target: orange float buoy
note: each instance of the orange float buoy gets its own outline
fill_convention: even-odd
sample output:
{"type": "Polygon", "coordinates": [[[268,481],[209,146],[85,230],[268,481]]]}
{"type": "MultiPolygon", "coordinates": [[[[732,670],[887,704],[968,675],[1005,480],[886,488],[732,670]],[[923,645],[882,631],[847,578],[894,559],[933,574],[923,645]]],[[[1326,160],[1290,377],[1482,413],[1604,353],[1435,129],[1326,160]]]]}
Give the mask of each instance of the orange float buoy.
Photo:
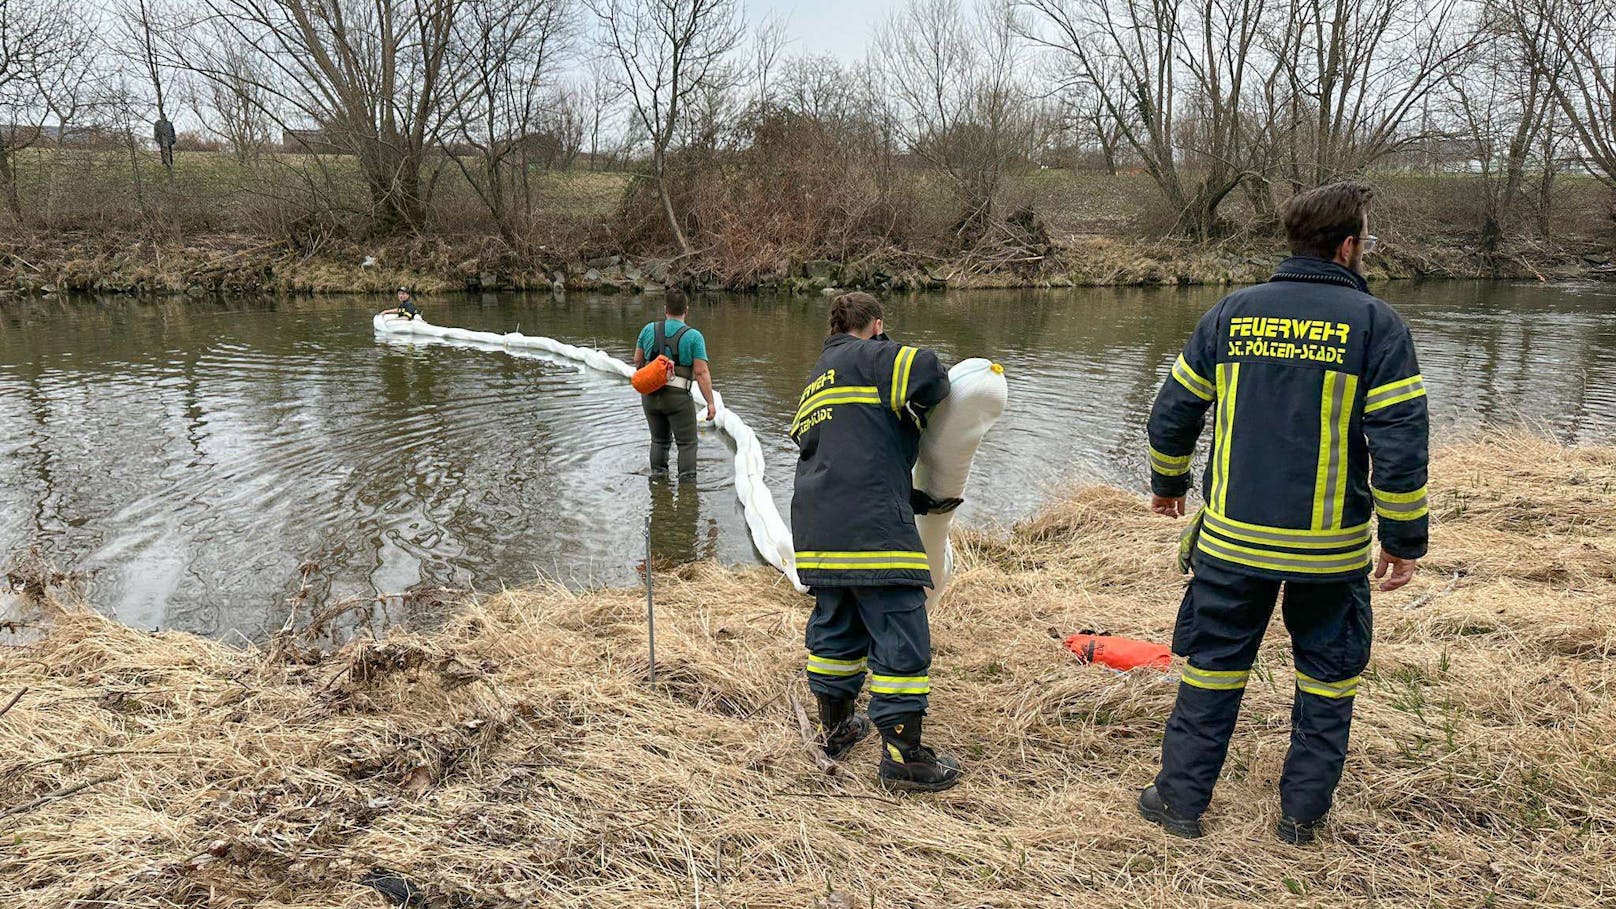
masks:
{"type": "Polygon", "coordinates": [[[1081,662],[1098,664],[1122,671],[1145,667],[1165,670],[1170,668],[1172,659],[1171,649],[1165,645],[1093,632],[1086,630],[1065,639],[1065,646],[1080,658],[1081,662]]]}
{"type": "Polygon", "coordinates": [[[636,371],[631,378],[632,387],[643,395],[652,394],[667,385],[670,377],[674,375],[675,365],[672,359],[664,354],[656,357],[636,371]]]}

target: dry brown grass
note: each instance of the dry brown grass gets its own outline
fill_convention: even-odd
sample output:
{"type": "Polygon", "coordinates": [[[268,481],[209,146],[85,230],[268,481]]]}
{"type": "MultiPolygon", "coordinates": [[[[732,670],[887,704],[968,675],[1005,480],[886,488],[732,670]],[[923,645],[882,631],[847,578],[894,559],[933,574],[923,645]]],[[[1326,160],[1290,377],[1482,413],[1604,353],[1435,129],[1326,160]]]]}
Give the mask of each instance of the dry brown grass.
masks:
{"type": "Polygon", "coordinates": [[[967,782],[940,797],[889,797],[873,784],[874,743],[861,744],[842,775],[820,775],[802,749],[785,699],[798,680],[805,602],[770,573],[695,566],[660,579],[660,683],[647,685],[640,593],[525,590],[479,599],[442,632],[354,644],[335,654],[307,653],[287,642],[248,653],[180,634],[147,635],[80,611],[63,614],[40,642],[0,654],[0,703],[28,691],[0,721],[0,814],[88,780],[100,783],[0,820],[0,905],[31,907],[361,907],[384,903],[356,880],[375,865],[405,874],[440,907],[851,906],[1591,906],[1616,902],[1616,690],[1616,451],[1515,438],[1452,448],[1435,469],[1436,543],[1422,578],[1406,591],[1377,596],[1377,642],[1332,829],[1314,850],[1285,848],[1270,837],[1292,689],[1283,632],[1272,628],[1203,841],[1172,840],[1133,816],[1132,793],[1151,778],[1173,687],[1159,674],[1120,675],[1074,662],[1057,638],[1085,626],[1165,640],[1182,586],[1168,559],[1176,525],[1144,514],[1135,495],[1087,488],[1008,535],[965,538],[962,571],[935,616],[933,735],[967,761],[967,782]]]}

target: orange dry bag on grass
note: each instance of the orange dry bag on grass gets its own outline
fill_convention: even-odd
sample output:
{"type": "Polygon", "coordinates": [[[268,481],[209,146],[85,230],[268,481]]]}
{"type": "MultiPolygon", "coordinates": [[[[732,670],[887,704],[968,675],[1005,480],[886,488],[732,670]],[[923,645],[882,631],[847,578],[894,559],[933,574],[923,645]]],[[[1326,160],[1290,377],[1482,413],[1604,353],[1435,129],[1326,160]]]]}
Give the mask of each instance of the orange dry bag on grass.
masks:
{"type": "Polygon", "coordinates": [[[667,355],[659,355],[635,372],[631,379],[632,386],[643,395],[649,395],[663,388],[674,373],[675,364],[667,355]]]}
{"type": "Polygon", "coordinates": [[[1171,666],[1172,656],[1170,648],[1166,645],[1097,633],[1087,630],[1066,638],[1065,645],[1085,663],[1095,663],[1123,671],[1144,667],[1166,670],[1171,666]]]}

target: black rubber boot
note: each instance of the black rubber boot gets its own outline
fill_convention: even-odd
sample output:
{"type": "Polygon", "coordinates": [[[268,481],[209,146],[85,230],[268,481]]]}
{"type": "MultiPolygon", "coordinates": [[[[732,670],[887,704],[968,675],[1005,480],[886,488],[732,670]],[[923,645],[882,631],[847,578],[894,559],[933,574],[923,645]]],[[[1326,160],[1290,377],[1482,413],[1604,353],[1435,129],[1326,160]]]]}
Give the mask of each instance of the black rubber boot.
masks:
{"type": "Polygon", "coordinates": [[[873,727],[868,719],[856,713],[855,701],[851,699],[837,699],[815,694],[818,703],[820,728],[819,743],[829,758],[837,761],[872,732],[873,727]]]}
{"type": "Polygon", "coordinates": [[[884,749],[877,780],[888,790],[934,792],[949,789],[958,783],[961,773],[960,765],[951,757],[939,755],[928,747],[921,744],[922,714],[915,713],[899,715],[890,726],[881,727],[884,749]]]}
{"type": "Polygon", "coordinates": [[[1199,817],[1185,817],[1177,814],[1167,805],[1154,784],[1141,791],[1138,801],[1138,810],[1141,817],[1161,827],[1170,834],[1184,838],[1200,838],[1203,834],[1199,817]]]}
{"type": "Polygon", "coordinates": [[[1290,817],[1286,816],[1277,824],[1275,832],[1278,839],[1288,844],[1299,846],[1311,845],[1317,837],[1318,833],[1325,825],[1325,818],[1319,818],[1309,822],[1302,822],[1290,817]]]}

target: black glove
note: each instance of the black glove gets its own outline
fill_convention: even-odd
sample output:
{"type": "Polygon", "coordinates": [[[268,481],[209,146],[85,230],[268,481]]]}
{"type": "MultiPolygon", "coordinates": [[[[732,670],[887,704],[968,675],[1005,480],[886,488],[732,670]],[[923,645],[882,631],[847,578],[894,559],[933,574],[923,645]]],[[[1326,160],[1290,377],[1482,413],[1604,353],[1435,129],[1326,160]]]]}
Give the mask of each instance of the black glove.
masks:
{"type": "Polygon", "coordinates": [[[962,504],[963,499],[958,497],[941,499],[936,499],[923,491],[916,489],[911,489],[910,501],[914,514],[934,514],[951,512],[962,504]]]}

